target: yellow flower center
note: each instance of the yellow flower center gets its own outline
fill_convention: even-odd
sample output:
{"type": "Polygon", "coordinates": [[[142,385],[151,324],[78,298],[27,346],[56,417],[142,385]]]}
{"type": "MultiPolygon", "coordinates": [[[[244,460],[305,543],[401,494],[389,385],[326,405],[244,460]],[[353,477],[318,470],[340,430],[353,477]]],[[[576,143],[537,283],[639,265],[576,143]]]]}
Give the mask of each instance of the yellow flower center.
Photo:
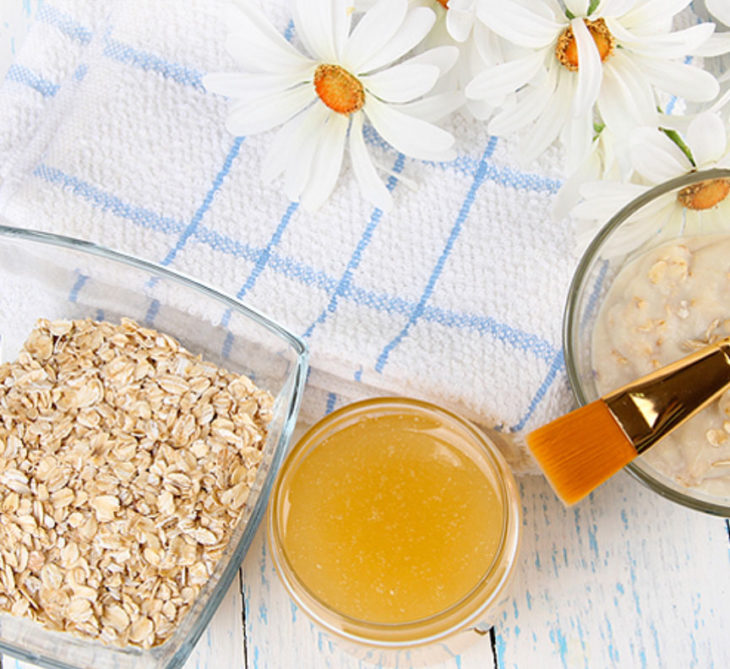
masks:
{"type": "Polygon", "coordinates": [[[443,9],[448,9],[448,0],[436,0],[445,8],[443,9]]]}
{"type": "MultiPolygon", "coordinates": [[[[571,27],[568,27],[559,37],[556,46],[556,56],[560,63],[566,67],[569,71],[577,71],[579,66],[577,45],[576,40],[571,27]]],[[[605,21],[601,18],[594,21],[584,19],[584,22],[597,47],[602,62],[606,60],[613,52],[615,45],[615,39],[606,26],[605,21]]]]}
{"type": "Polygon", "coordinates": [[[730,192],[730,179],[715,179],[702,182],[688,186],[679,191],[677,198],[680,204],[688,209],[699,210],[705,210],[714,207],[726,198],[730,192]]]}
{"type": "Polygon", "coordinates": [[[365,93],[362,83],[353,75],[338,65],[321,64],[317,68],[314,75],[314,87],[317,94],[324,104],[335,112],[343,114],[350,114],[359,110],[363,107],[365,100],[365,93]]]}

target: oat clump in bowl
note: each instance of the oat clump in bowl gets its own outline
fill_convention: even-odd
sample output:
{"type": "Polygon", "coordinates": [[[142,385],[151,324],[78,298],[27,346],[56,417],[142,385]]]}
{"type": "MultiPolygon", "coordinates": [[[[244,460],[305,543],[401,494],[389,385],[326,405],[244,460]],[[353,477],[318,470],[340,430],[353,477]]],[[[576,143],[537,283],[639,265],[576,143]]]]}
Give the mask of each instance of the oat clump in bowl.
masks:
{"type": "Polygon", "coordinates": [[[40,320],[15,361],[0,365],[0,611],[31,618],[50,629],[63,630],[109,643],[147,648],[163,643],[173,632],[214,570],[242,513],[260,462],[274,399],[246,377],[232,374],[187,352],[174,338],[125,319],[118,325],[105,322],[40,320]]]}

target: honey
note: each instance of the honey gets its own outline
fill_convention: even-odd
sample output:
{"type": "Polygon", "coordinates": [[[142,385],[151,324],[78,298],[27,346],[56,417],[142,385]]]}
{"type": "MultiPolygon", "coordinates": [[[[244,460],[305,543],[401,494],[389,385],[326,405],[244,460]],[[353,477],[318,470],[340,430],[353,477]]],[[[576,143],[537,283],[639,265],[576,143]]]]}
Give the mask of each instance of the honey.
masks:
{"type": "Polygon", "coordinates": [[[503,508],[488,474],[469,451],[474,449],[462,436],[448,429],[440,420],[415,414],[370,416],[331,435],[311,450],[288,480],[284,487],[283,548],[294,570],[309,589],[332,608],[349,617],[380,623],[399,623],[426,618],[455,604],[474,588],[495,558],[502,534],[503,508]]]}
{"type": "Polygon", "coordinates": [[[325,418],[306,433],[288,456],[277,479],[269,508],[268,531],[277,572],[296,603],[324,628],[348,640],[387,649],[408,648],[444,638],[479,625],[504,593],[512,573],[519,542],[519,506],[514,480],[495,446],[467,421],[427,403],[400,398],[381,398],[352,404],[325,418]]]}

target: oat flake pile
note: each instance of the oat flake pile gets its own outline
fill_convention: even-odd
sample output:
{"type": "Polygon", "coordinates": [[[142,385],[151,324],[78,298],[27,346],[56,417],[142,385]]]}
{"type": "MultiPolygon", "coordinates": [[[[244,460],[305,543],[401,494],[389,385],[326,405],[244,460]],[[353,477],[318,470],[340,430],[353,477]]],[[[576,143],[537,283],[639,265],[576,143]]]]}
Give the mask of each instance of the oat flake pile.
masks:
{"type": "Polygon", "coordinates": [[[28,338],[17,360],[0,366],[0,610],[36,620],[51,629],[66,630],[109,643],[150,647],[162,643],[170,636],[213,571],[242,512],[260,461],[273,399],[245,377],[234,375],[192,355],[167,335],[141,327],[129,319],[116,326],[106,322],[41,320],[28,338]]]}

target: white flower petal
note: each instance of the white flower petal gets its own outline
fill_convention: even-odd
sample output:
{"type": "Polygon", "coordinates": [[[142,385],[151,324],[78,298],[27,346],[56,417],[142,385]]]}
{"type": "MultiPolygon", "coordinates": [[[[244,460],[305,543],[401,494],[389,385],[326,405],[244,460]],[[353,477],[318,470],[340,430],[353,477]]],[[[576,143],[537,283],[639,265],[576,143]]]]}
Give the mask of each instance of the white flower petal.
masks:
{"type": "MultiPolygon", "coordinates": [[[[417,7],[410,10],[394,35],[376,52],[361,62],[353,71],[359,73],[368,73],[374,71],[399,59],[422,41],[432,28],[436,19],[436,13],[426,7],[417,7]]],[[[380,0],[388,3],[392,0],[380,0]]]]}
{"type": "Polygon", "coordinates": [[[593,116],[592,111],[590,110],[582,116],[571,119],[563,128],[561,134],[561,142],[566,148],[565,169],[568,174],[574,172],[583,161],[585,161],[591,152],[594,133],[593,116]]]}
{"type": "Polygon", "coordinates": [[[297,34],[309,52],[318,59],[333,63],[338,62],[339,58],[335,36],[335,13],[347,11],[345,4],[342,0],[296,0],[293,9],[293,16],[297,34]]]}
{"type": "Polygon", "coordinates": [[[231,134],[238,136],[255,134],[273,128],[290,119],[313,101],[316,97],[313,87],[306,85],[238,102],[232,105],[226,120],[226,127],[231,134]]]}
{"type": "Polygon", "coordinates": [[[708,112],[699,114],[690,124],[687,133],[686,140],[698,167],[708,166],[720,159],[727,152],[727,137],[725,125],[718,115],[708,112]]]}
{"type": "Polygon", "coordinates": [[[368,92],[387,102],[402,103],[411,101],[425,94],[432,89],[439,77],[439,69],[435,65],[406,63],[402,63],[374,74],[362,76],[361,81],[368,92]]]}
{"type": "Polygon", "coordinates": [[[491,2],[483,2],[478,5],[477,14],[478,18],[491,29],[502,37],[519,46],[530,48],[544,48],[550,46],[565,26],[547,18],[511,0],[495,0],[491,2]]]}
{"type": "Polygon", "coordinates": [[[713,57],[726,54],[730,52],[730,32],[722,32],[720,33],[715,33],[703,44],[699,47],[693,50],[693,54],[702,57],[713,57]]]}
{"type": "MultiPolygon", "coordinates": [[[[315,124],[310,133],[306,134],[301,132],[296,135],[295,140],[290,147],[289,158],[284,177],[284,192],[289,199],[293,201],[299,200],[300,196],[304,189],[311,173],[312,165],[317,149],[319,137],[325,126],[329,114],[319,117],[319,122],[315,124]]],[[[318,101],[314,104],[326,109],[323,103],[318,101]]]]}
{"type": "Polygon", "coordinates": [[[344,48],[342,58],[343,66],[356,73],[361,72],[363,63],[377,54],[397,33],[405,18],[408,7],[407,0],[380,0],[373,7],[364,14],[353,30],[344,48]]]}
{"type": "Polygon", "coordinates": [[[630,148],[632,164],[637,172],[652,183],[657,184],[686,172],[692,167],[688,159],[679,147],[661,131],[655,128],[647,127],[641,127],[634,130],[631,136],[630,148]]]}
{"type": "Polygon", "coordinates": [[[722,95],[718,97],[708,109],[707,111],[716,112],[721,111],[730,101],[730,90],[726,90],[722,95]]]}
{"type": "MultiPolygon", "coordinates": [[[[332,112],[324,104],[318,103],[312,105],[299,115],[286,123],[277,132],[261,165],[261,176],[264,183],[269,183],[281,174],[285,172],[292,162],[293,156],[303,139],[315,136],[318,128],[323,125],[326,119],[332,112]]],[[[294,160],[298,160],[295,154],[294,160]]]]}
{"type": "Polygon", "coordinates": [[[341,114],[331,114],[319,135],[317,149],[312,163],[310,177],[301,195],[300,201],[303,207],[309,211],[315,211],[325,202],[332,192],[339,176],[343,159],[345,143],[349,121],[349,117],[341,114]]]}
{"type": "Polygon", "coordinates": [[[584,183],[601,178],[601,161],[596,150],[592,150],[567,178],[563,180],[562,184],[556,194],[551,207],[551,212],[554,220],[561,220],[569,215],[570,211],[580,201],[580,188],[584,183]]]}
{"type": "Polygon", "coordinates": [[[432,124],[399,111],[373,98],[369,98],[364,106],[364,110],[373,126],[383,139],[405,155],[419,159],[440,161],[453,159],[455,154],[453,150],[454,138],[450,133],[432,124]]]}
{"type": "Polygon", "coordinates": [[[683,58],[687,55],[693,53],[702,45],[707,42],[713,33],[715,27],[710,23],[702,23],[683,30],[668,33],[652,34],[636,34],[627,29],[618,21],[608,19],[606,23],[609,30],[614,36],[621,47],[637,54],[652,58],[663,59],[683,58]]]}
{"type": "Polygon", "coordinates": [[[451,114],[461,107],[464,103],[464,94],[460,91],[447,91],[433,95],[398,106],[398,109],[409,116],[414,116],[430,123],[437,123],[451,114]]]}
{"type": "Polygon", "coordinates": [[[461,107],[465,101],[462,91],[447,91],[419,99],[399,106],[399,110],[411,116],[414,116],[431,123],[436,123],[449,115],[461,107]]]}
{"type": "Polygon", "coordinates": [[[576,40],[578,63],[577,84],[573,101],[573,113],[576,117],[586,115],[594,104],[600,91],[603,69],[600,55],[595,42],[582,18],[576,18],[571,21],[571,27],[576,40]]]}
{"type": "Polygon", "coordinates": [[[351,31],[352,18],[351,3],[347,0],[336,0],[335,11],[333,17],[333,30],[336,54],[337,54],[337,60],[341,62],[345,46],[349,38],[351,31]]]}
{"type": "Polygon", "coordinates": [[[496,65],[480,72],[465,88],[465,95],[472,99],[499,99],[510,93],[517,91],[530,81],[540,69],[544,61],[544,53],[538,52],[520,59],[496,65]]]}
{"type": "Polygon", "coordinates": [[[565,5],[567,10],[571,12],[574,16],[578,17],[582,17],[586,16],[588,11],[589,5],[589,0],[565,0],[565,5]]]}
{"type": "Polygon", "coordinates": [[[230,98],[247,98],[264,94],[269,94],[279,90],[283,90],[308,81],[312,80],[312,67],[295,72],[283,74],[247,73],[211,73],[204,76],[202,82],[208,92],[224,95],[230,98]]]}
{"type": "Polygon", "coordinates": [[[509,105],[502,109],[489,123],[488,132],[497,136],[507,136],[516,132],[527,126],[541,115],[550,104],[557,85],[557,67],[552,67],[544,81],[538,86],[529,89],[525,94],[520,96],[519,101],[516,106],[509,105]]]}
{"type": "Polygon", "coordinates": [[[237,23],[239,27],[228,34],[225,40],[225,48],[237,62],[242,69],[251,72],[271,72],[276,73],[287,72],[305,67],[312,62],[296,50],[271,26],[263,15],[259,15],[251,4],[241,5],[247,9],[246,14],[241,14],[237,23]]]}
{"type": "Polygon", "coordinates": [[[575,84],[570,72],[566,70],[563,72],[559,72],[557,77],[558,81],[555,92],[546,108],[523,142],[520,148],[521,159],[524,164],[528,164],[542,154],[546,148],[553,143],[569,116],[569,112],[575,84]]]}
{"type": "Polygon", "coordinates": [[[474,24],[474,11],[464,11],[457,9],[450,5],[446,15],[446,25],[449,35],[458,42],[465,42],[468,38],[474,24]]]}
{"type": "Polygon", "coordinates": [[[656,108],[654,96],[649,82],[631,59],[621,52],[616,52],[604,64],[603,81],[597,102],[597,107],[603,121],[620,141],[627,137],[631,130],[638,125],[653,125],[656,118],[656,108]]]}
{"type": "Polygon", "coordinates": [[[726,0],[705,0],[705,4],[707,9],[717,20],[730,27],[730,3],[726,0]]]}
{"type": "Polygon", "coordinates": [[[626,13],[636,4],[636,0],[602,0],[595,11],[595,15],[605,18],[610,17],[622,16],[626,13]]]}
{"type": "Polygon", "coordinates": [[[622,24],[629,29],[636,28],[640,29],[644,32],[658,20],[665,20],[670,19],[676,14],[684,9],[690,4],[691,0],[651,0],[643,1],[639,0],[632,9],[623,15],[621,19],[622,24]]]}
{"type": "Polygon", "coordinates": [[[479,20],[475,25],[471,41],[483,62],[488,65],[492,65],[503,61],[504,59],[502,46],[503,42],[501,38],[488,28],[479,20]]]}
{"type": "Polygon", "coordinates": [[[712,74],[698,67],[681,63],[669,62],[653,59],[635,57],[635,61],[652,84],[659,89],[687,100],[699,102],[707,102],[712,100],[719,94],[719,84],[712,74]]]}
{"type": "Polygon", "coordinates": [[[574,207],[570,212],[574,217],[580,219],[606,221],[630,201],[647,190],[646,186],[630,183],[625,183],[606,181],[585,183],[579,187],[579,191],[584,200],[574,207]]]}
{"type": "Polygon", "coordinates": [[[349,135],[349,146],[350,158],[354,174],[364,198],[383,211],[389,211],[392,206],[392,198],[387,188],[378,175],[374,165],[368,153],[363,136],[363,113],[353,114],[349,135]]]}
{"type": "Polygon", "coordinates": [[[437,66],[441,75],[445,74],[455,65],[459,58],[459,47],[448,45],[444,45],[424,51],[403,62],[410,63],[428,64],[437,66]]]}

